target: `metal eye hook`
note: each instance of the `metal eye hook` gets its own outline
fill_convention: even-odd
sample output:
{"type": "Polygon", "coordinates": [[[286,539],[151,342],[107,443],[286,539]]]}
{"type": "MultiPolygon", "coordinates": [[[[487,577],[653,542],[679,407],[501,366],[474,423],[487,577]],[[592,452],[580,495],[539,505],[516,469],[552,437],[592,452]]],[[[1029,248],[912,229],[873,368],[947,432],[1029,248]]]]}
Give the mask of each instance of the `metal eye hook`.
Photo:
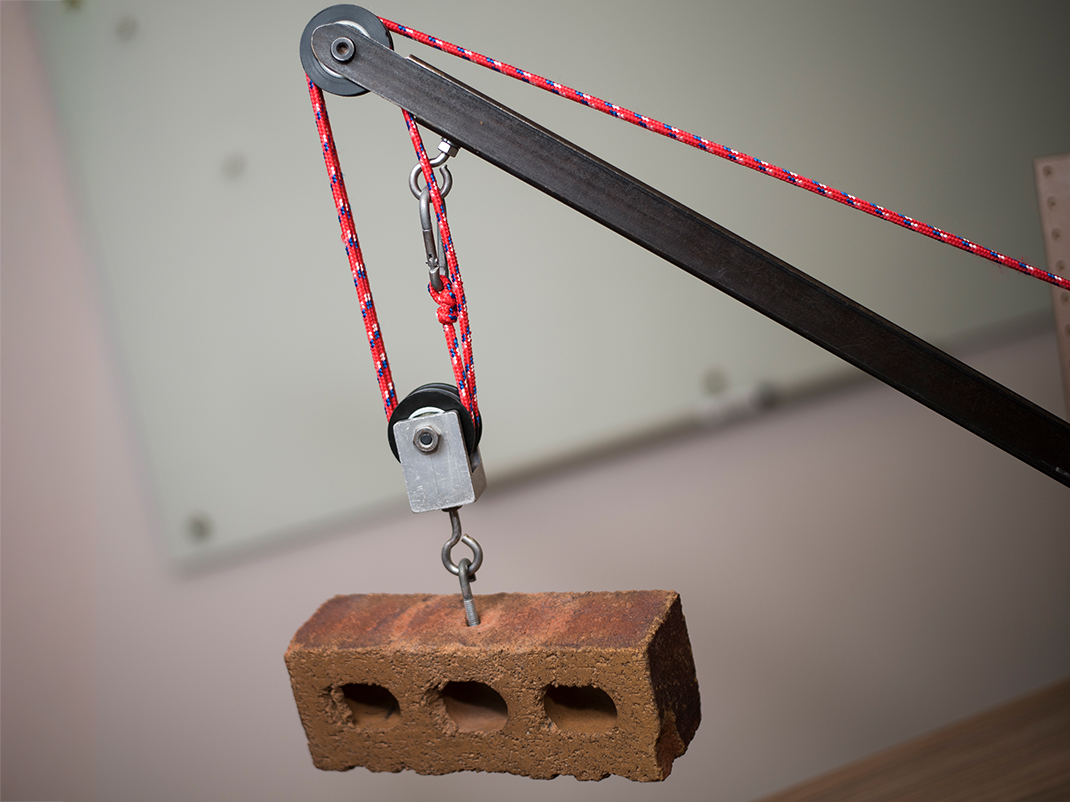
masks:
{"type": "MultiPolygon", "coordinates": [[[[443,164],[439,167],[441,178],[438,182],[441,197],[445,198],[449,193],[452,188],[453,182],[452,176],[448,167],[443,164]]],[[[417,163],[410,173],[409,180],[409,185],[410,191],[414,197],[420,198],[423,190],[419,185],[419,180],[422,176],[422,167],[420,163],[417,163]]]]}
{"type": "Polygon", "coordinates": [[[449,513],[452,527],[452,536],[442,548],[442,560],[445,567],[459,578],[462,598],[468,626],[476,626],[481,623],[475,607],[470,585],[476,578],[476,572],[483,563],[483,551],[477,541],[463,533],[459,515],[459,508],[454,507],[445,510],[449,513]],[[473,551],[473,561],[463,557],[457,565],[452,561],[451,550],[457,543],[464,543],[473,551]]]}
{"type": "Polygon", "coordinates": [[[460,566],[453,562],[451,554],[453,547],[462,542],[472,550],[473,558],[466,572],[466,581],[475,581],[475,575],[483,563],[483,550],[476,540],[467,535],[463,534],[459,514],[459,509],[455,507],[446,510],[450,516],[452,528],[452,536],[442,548],[442,561],[444,565],[452,574],[460,576],[461,572],[460,566]]]}

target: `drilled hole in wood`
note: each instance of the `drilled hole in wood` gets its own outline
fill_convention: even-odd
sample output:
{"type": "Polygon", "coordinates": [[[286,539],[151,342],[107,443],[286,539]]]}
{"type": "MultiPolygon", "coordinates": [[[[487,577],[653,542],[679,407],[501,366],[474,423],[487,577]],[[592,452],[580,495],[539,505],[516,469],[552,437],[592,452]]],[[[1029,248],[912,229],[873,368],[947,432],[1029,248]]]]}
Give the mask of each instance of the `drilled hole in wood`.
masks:
{"type": "Polygon", "coordinates": [[[359,728],[368,729],[386,729],[397,725],[400,720],[400,708],[396,697],[385,687],[372,684],[346,684],[341,687],[344,700],[350,711],[353,723],[359,728]]]}
{"type": "Polygon", "coordinates": [[[558,728],[566,731],[592,733],[606,732],[614,728],[617,722],[617,710],[611,697],[602,689],[592,686],[548,686],[545,691],[544,704],[547,715],[558,728]]]}
{"type": "Polygon", "coordinates": [[[486,731],[499,730],[505,725],[508,715],[507,704],[501,695],[488,685],[478,682],[450,682],[439,692],[447,713],[461,731],[486,731]]]}

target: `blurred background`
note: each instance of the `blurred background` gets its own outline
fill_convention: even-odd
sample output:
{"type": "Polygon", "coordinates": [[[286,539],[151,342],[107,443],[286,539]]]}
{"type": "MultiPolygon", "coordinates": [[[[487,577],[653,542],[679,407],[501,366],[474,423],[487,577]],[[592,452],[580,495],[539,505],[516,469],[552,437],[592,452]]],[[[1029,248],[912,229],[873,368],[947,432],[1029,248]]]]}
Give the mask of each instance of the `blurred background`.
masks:
{"type": "MultiPolygon", "coordinates": [[[[5,2],[1,4],[2,237],[2,799],[409,798],[754,798],[1065,676],[1070,668],[1070,494],[1051,480],[547,198],[461,153],[450,212],[472,312],[490,489],[462,518],[489,553],[477,592],[671,588],[681,592],[698,666],[705,723],[665,784],[537,782],[511,776],[327,774],[312,768],[281,656],[294,630],[330,595],[352,592],[455,592],[437,554],[448,532],[445,515],[412,516],[392,457],[295,50],[301,29],[323,3],[5,2]]],[[[393,2],[371,10],[626,105],[1040,265],[1044,262],[1031,159],[1070,150],[1070,71],[1057,56],[1070,13],[1063,5],[790,3],[710,4],[552,3],[516,8],[470,3],[393,2]]],[[[395,47],[449,71],[957,355],[1042,406],[1064,415],[1047,288],[1037,283],[396,38],[395,47]]],[[[404,183],[413,159],[398,111],[375,97],[328,99],[399,391],[450,375],[432,304],[425,296],[416,206],[404,183]]]]}

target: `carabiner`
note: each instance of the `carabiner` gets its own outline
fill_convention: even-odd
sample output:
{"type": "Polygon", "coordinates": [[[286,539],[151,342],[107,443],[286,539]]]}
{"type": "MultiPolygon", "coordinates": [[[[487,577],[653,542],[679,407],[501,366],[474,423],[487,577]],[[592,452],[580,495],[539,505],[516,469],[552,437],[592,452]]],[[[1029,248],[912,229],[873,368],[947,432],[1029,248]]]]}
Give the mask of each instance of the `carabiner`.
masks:
{"type": "Polygon", "coordinates": [[[430,283],[436,292],[443,290],[443,282],[446,272],[446,266],[444,260],[440,260],[439,254],[442,250],[441,245],[441,233],[439,227],[432,220],[430,193],[429,188],[425,185],[419,197],[421,229],[426,253],[426,263],[428,268],[430,283]]]}

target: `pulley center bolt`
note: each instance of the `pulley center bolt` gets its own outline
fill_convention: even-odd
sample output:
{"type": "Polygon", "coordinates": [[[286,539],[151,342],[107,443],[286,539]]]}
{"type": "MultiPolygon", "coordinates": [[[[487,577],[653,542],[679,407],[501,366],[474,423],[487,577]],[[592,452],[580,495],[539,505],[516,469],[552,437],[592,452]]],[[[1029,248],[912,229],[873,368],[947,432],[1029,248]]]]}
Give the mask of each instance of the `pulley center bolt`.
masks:
{"type": "Polygon", "coordinates": [[[415,431],[413,439],[414,445],[418,450],[424,453],[431,453],[437,450],[439,443],[439,432],[430,426],[421,426],[415,431]]]}
{"type": "Polygon", "coordinates": [[[355,53],[355,46],[352,40],[346,37],[339,37],[331,44],[331,51],[332,55],[338,62],[345,63],[351,60],[355,53]]]}

